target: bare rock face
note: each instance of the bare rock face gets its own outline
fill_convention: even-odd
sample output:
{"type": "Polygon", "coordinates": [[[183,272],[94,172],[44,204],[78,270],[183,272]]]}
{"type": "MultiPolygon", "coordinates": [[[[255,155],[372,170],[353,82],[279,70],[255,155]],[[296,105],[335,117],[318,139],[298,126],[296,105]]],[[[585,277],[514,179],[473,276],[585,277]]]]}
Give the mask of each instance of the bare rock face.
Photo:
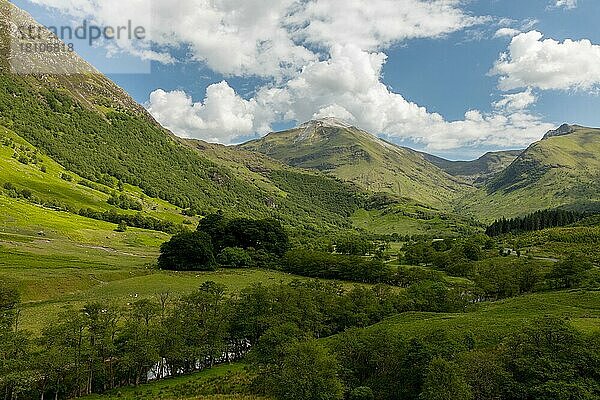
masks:
{"type": "Polygon", "coordinates": [[[567,124],[562,124],[558,129],[547,132],[545,136],[544,135],[544,139],[547,139],[552,137],[563,136],[570,134],[576,131],[577,130],[577,126],[575,126],[567,124]]]}

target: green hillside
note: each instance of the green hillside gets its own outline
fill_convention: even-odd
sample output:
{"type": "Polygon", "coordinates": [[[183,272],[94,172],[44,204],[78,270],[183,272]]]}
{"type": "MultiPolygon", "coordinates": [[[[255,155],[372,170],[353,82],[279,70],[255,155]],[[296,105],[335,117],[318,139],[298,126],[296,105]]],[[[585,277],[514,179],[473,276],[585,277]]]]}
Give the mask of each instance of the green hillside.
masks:
{"type": "Polygon", "coordinates": [[[472,194],[459,202],[459,209],[476,214],[486,221],[503,216],[510,217],[527,214],[542,209],[565,207],[581,210],[597,210],[600,199],[600,130],[576,126],[562,134],[549,134],[542,140],[533,144],[526,150],[507,168],[494,177],[478,194],[472,194]]]}
{"type": "Polygon", "coordinates": [[[111,211],[121,214],[134,215],[141,212],[145,215],[179,224],[184,223],[195,223],[196,219],[183,216],[181,209],[165,201],[147,196],[137,187],[121,184],[116,180],[106,176],[102,177],[103,183],[93,183],[67,170],[10,130],[0,127],[0,189],[5,195],[23,198],[34,204],[43,205],[49,208],[76,213],[80,210],[89,208],[101,212],[111,211]],[[121,197],[125,199],[125,203],[117,201],[121,197]]]}
{"type": "Polygon", "coordinates": [[[481,231],[483,226],[475,219],[462,216],[455,213],[441,211],[419,204],[407,202],[401,202],[378,207],[374,206],[367,209],[360,209],[353,214],[351,219],[355,227],[377,234],[402,236],[409,235],[425,236],[434,238],[465,235],[481,231]]]}
{"type": "Polygon", "coordinates": [[[366,190],[373,192],[386,192],[402,198],[415,200],[425,204],[441,207],[460,194],[469,190],[468,185],[446,173],[426,160],[420,153],[388,143],[366,132],[330,118],[311,121],[289,131],[272,133],[263,138],[241,145],[243,149],[260,152],[292,166],[322,171],[336,177],[356,184],[366,190]]]}

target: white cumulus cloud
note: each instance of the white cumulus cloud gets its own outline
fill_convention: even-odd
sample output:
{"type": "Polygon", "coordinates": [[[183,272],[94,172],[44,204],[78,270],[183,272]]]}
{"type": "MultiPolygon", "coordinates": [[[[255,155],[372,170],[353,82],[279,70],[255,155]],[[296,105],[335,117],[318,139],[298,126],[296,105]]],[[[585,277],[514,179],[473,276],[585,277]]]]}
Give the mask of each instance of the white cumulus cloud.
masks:
{"type": "MultiPolygon", "coordinates": [[[[381,80],[382,69],[388,57],[382,53],[369,53],[353,45],[333,46],[330,60],[315,61],[306,66],[297,77],[278,87],[263,87],[251,100],[245,100],[229,91],[220,96],[207,93],[207,100],[194,105],[189,98],[184,102],[180,101],[181,93],[177,92],[173,105],[166,114],[158,114],[156,102],[165,99],[168,94],[162,91],[156,92],[150,98],[149,109],[158,120],[168,126],[175,126],[172,121],[185,120],[186,116],[194,116],[192,123],[187,123],[186,134],[200,139],[219,138],[222,143],[233,143],[239,135],[266,132],[266,126],[272,122],[291,121],[303,122],[312,118],[334,116],[356,125],[365,130],[392,138],[416,141],[429,150],[445,150],[468,146],[498,146],[503,147],[524,146],[539,138],[554,126],[542,122],[539,118],[521,110],[526,107],[524,99],[512,99],[493,113],[485,113],[475,110],[467,112],[463,121],[447,121],[440,115],[405,99],[402,95],[392,92],[381,80]],[[209,103],[219,110],[216,103],[242,103],[245,107],[237,107],[234,115],[243,115],[248,131],[243,130],[244,125],[240,124],[232,134],[219,134],[219,125],[208,126],[204,122],[194,129],[198,114],[203,122],[207,115],[204,110],[209,103]],[[234,102],[232,96],[238,98],[234,102]]],[[[225,132],[233,132],[228,127],[225,132]]]]}
{"type": "Polygon", "coordinates": [[[530,88],[525,91],[517,93],[503,95],[501,100],[498,101],[493,104],[496,109],[503,109],[511,112],[524,110],[534,104],[537,100],[537,96],[533,92],[531,88],[530,88]]]}
{"type": "Polygon", "coordinates": [[[504,27],[506,28],[501,28],[496,31],[494,36],[495,38],[506,37],[511,37],[511,38],[518,35],[523,32],[517,29],[511,28],[504,27]]]}
{"type": "Polygon", "coordinates": [[[144,47],[143,51],[135,48],[130,41],[117,43],[124,51],[158,61],[174,62],[168,54],[171,49],[187,48],[192,59],[205,63],[214,71],[227,75],[252,75],[281,79],[292,76],[308,63],[322,56],[311,49],[316,48],[326,52],[334,45],[354,44],[365,50],[380,50],[406,39],[436,37],[484,22],[487,18],[471,16],[462,10],[460,0],[347,0],[342,3],[338,0],[200,0],[155,0],[151,2],[140,0],[28,0],[34,3],[57,9],[78,19],[89,18],[97,24],[107,26],[124,26],[130,20],[147,28],[148,41],[134,44],[144,47]],[[149,45],[159,46],[160,52],[150,53],[149,45]]]}
{"type": "MultiPolygon", "coordinates": [[[[271,82],[258,90],[252,98],[242,98],[225,81],[208,86],[204,100],[194,101],[186,92],[157,90],[151,94],[147,107],[155,118],[178,135],[225,143],[236,143],[241,136],[267,133],[272,123],[287,121],[303,122],[311,118],[333,116],[346,120],[366,130],[389,137],[416,141],[430,149],[450,149],[465,146],[523,146],[542,136],[551,126],[525,111],[530,99],[526,95],[502,98],[492,113],[471,110],[459,121],[449,121],[394,92],[382,82],[382,70],[387,58],[385,50],[394,45],[413,38],[436,38],[489,21],[486,17],[473,16],[464,10],[462,0],[277,0],[154,0],[151,7],[143,0],[29,0],[38,4],[58,9],[76,18],[89,18],[96,24],[115,26],[131,20],[136,24],[141,10],[152,9],[151,20],[147,21],[148,39],[132,47],[126,43],[116,43],[117,48],[145,58],[166,62],[174,62],[173,54],[185,53],[187,58],[202,62],[215,72],[228,76],[261,76],[271,82]]],[[[511,51],[495,65],[503,88],[515,87],[536,88],[536,84],[520,84],[519,40],[525,35],[512,31],[511,51]]],[[[497,35],[509,35],[507,30],[499,30],[497,35]]]]}
{"type": "Polygon", "coordinates": [[[209,85],[206,91],[206,99],[202,102],[194,103],[191,97],[182,91],[174,91],[168,92],[159,89],[151,93],[148,110],[159,122],[179,136],[190,138],[201,138],[212,142],[229,143],[233,141],[238,137],[256,131],[268,131],[268,125],[262,125],[258,119],[260,113],[254,100],[247,101],[238,96],[226,82],[209,85]]]}
{"type": "Polygon", "coordinates": [[[346,0],[342,3],[338,0],[308,0],[299,11],[290,16],[289,20],[301,28],[297,29],[294,34],[312,44],[330,46],[352,44],[364,50],[380,50],[399,41],[408,39],[437,37],[488,21],[487,17],[475,17],[467,14],[460,8],[461,0],[371,0],[367,2],[363,0],[346,0]]]}
{"type": "Polygon", "coordinates": [[[576,41],[569,39],[561,42],[551,39],[544,39],[542,33],[537,31],[532,31],[518,35],[513,38],[506,53],[502,54],[490,73],[500,76],[499,87],[503,90],[509,90],[532,87],[544,90],[571,90],[596,90],[600,84],[600,45],[596,45],[585,39],[576,41]]]}

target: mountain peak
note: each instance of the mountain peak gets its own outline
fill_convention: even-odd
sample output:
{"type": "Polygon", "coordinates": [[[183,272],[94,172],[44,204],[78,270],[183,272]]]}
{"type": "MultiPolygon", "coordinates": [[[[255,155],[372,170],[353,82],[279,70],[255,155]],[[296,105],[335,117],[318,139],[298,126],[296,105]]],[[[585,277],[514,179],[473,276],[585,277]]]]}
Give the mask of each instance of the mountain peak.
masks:
{"type": "Polygon", "coordinates": [[[333,117],[323,117],[325,118],[314,119],[304,123],[299,126],[299,128],[350,128],[353,126],[340,119],[333,117]]]}

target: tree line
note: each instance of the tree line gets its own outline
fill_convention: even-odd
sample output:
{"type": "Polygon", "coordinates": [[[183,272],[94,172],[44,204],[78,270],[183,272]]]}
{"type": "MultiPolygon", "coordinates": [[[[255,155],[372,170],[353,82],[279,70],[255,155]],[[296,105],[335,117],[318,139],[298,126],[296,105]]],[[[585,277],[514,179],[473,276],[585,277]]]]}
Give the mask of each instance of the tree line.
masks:
{"type": "Polygon", "coordinates": [[[497,220],[486,229],[486,234],[491,237],[503,235],[511,233],[521,233],[542,230],[550,228],[566,226],[577,222],[589,216],[589,214],[559,209],[541,210],[525,216],[508,219],[504,218],[497,220]]]}
{"type": "Polygon", "coordinates": [[[144,229],[159,231],[171,234],[176,234],[185,230],[184,226],[175,222],[162,220],[157,218],[145,215],[140,212],[133,214],[120,213],[115,210],[101,211],[96,211],[89,208],[83,208],[78,211],[78,215],[89,218],[116,224],[121,224],[123,221],[127,226],[144,229]]]}

